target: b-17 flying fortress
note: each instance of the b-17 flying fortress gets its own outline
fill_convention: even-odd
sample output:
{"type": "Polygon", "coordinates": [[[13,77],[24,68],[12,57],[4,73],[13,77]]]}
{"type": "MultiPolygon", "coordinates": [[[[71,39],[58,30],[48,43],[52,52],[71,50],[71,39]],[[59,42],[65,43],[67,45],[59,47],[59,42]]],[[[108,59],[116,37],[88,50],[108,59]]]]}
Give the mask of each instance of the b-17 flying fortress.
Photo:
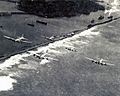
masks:
{"type": "Polygon", "coordinates": [[[14,38],[9,36],[4,35],[3,37],[9,40],[11,40],[15,42],[22,43],[33,43],[31,41],[27,41],[29,40],[23,36],[23,33],[21,37],[14,38]]]}
{"type": "Polygon", "coordinates": [[[108,63],[104,61],[108,61],[103,59],[98,60],[87,57],[84,57],[89,60],[93,63],[101,65],[110,66],[114,66],[114,64],[108,63]]]}

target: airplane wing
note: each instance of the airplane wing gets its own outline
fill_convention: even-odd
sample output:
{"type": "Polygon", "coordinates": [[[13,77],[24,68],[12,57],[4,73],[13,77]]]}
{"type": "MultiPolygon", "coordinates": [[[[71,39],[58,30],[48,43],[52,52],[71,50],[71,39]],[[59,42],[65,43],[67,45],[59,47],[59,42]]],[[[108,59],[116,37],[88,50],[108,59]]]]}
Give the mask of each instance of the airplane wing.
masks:
{"type": "Polygon", "coordinates": [[[4,38],[14,41],[17,39],[7,36],[4,36],[4,38]]]}
{"type": "Polygon", "coordinates": [[[57,61],[59,60],[54,58],[48,57],[42,57],[45,59],[56,61],[57,61]]]}
{"type": "Polygon", "coordinates": [[[97,61],[93,59],[88,57],[84,57],[87,59],[93,61],[97,61]]]}
{"type": "Polygon", "coordinates": [[[21,40],[21,42],[26,43],[33,43],[30,41],[25,41],[21,40]]]}
{"type": "Polygon", "coordinates": [[[23,38],[25,40],[29,40],[27,38],[23,38]]]}
{"type": "Polygon", "coordinates": [[[114,64],[109,63],[105,63],[107,64],[105,65],[114,66],[114,64]]]}
{"type": "Polygon", "coordinates": [[[91,61],[91,62],[98,63],[99,61],[88,57],[84,57],[87,59],[91,61]]]}

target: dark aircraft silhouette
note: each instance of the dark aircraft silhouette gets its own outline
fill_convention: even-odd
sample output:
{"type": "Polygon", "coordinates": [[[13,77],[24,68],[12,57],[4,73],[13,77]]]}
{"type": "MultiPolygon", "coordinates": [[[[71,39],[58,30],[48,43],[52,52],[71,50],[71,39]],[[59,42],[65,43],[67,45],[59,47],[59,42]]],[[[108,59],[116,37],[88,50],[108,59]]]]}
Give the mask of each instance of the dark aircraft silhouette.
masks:
{"type": "Polygon", "coordinates": [[[66,47],[64,48],[67,49],[69,51],[77,52],[77,50],[72,48],[66,47]]]}

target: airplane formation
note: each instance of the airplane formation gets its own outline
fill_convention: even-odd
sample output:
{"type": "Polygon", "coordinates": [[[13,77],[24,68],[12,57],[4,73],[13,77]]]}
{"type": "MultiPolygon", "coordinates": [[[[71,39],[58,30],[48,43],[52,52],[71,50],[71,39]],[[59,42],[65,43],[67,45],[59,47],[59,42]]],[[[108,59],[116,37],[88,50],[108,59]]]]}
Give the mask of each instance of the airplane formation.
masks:
{"type": "MultiPolygon", "coordinates": [[[[9,40],[11,40],[15,42],[22,43],[33,43],[29,41],[28,40],[28,39],[24,37],[23,33],[22,36],[15,38],[14,38],[4,35],[4,39],[5,38],[9,40]]],[[[101,60],[96,60],[88,57],[84,57],[87,59],[91,61],[93,62],[91,63],[93,63],[106,66],[114,66],[114,64],[104,62],[107,60],[99,59],[101,60]]],[[[34,57],[38,59],[44,59],[49,60],[54,58],[50,58],[48,57],[42,56],[36,53],[37,54],[33,54],[34,57]]],[[[54,38],[56,37],[52,36],[50,37],[42,36],[46,39],[52,41],[54,41],[54,38]]],[[[74,52],[77,52],[77,50],[72,48],[66,47],[65,48],[66,50],[74,52]]]]}
{"type": "Polygon", "coordinates": [[[114,64],[104,62],[106,61],[108,61],[103,59],[97,60],[87,57],[84,57],[87,59],[91,61],[93,62],[91,63],[93,63],[106,66],[114,66],[114,64]]]}
{"type": "Polygon", "coordinates": [[[33,43],[29,41],[28,40],[28,39],[23,36],[23,33],[21,37],[19,37],[15,38],[4,35],[3,37],[9,40],[20,43],[33,43]]]}

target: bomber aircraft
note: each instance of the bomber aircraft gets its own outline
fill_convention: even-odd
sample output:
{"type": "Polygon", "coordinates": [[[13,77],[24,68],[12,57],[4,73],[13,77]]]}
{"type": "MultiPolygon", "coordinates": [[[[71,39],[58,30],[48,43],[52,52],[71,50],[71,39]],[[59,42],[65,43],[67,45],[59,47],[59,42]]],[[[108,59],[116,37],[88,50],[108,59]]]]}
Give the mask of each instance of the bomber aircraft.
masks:
{"type": "Polygon", "coordinates": [[[103,59],[97,60],[87,57],[84,57],[87,59],[91,61],[93,62],[91,63],[100,64],[98,65],[103,65],[108,66],[106,65],[110,66],[114,66],[114,64],[108,63],[104,61],[108,61],[103,59]]]}
{"type": "Polygon", "coordinates": [[[24,37],[23,33],[21,37],[19,37],[15,38],[4,35],[3,37],[9,40],[11,40],[15,42],[22,43],[33,43],[30,41],[28,41],[28,39],[24,37]]]}

